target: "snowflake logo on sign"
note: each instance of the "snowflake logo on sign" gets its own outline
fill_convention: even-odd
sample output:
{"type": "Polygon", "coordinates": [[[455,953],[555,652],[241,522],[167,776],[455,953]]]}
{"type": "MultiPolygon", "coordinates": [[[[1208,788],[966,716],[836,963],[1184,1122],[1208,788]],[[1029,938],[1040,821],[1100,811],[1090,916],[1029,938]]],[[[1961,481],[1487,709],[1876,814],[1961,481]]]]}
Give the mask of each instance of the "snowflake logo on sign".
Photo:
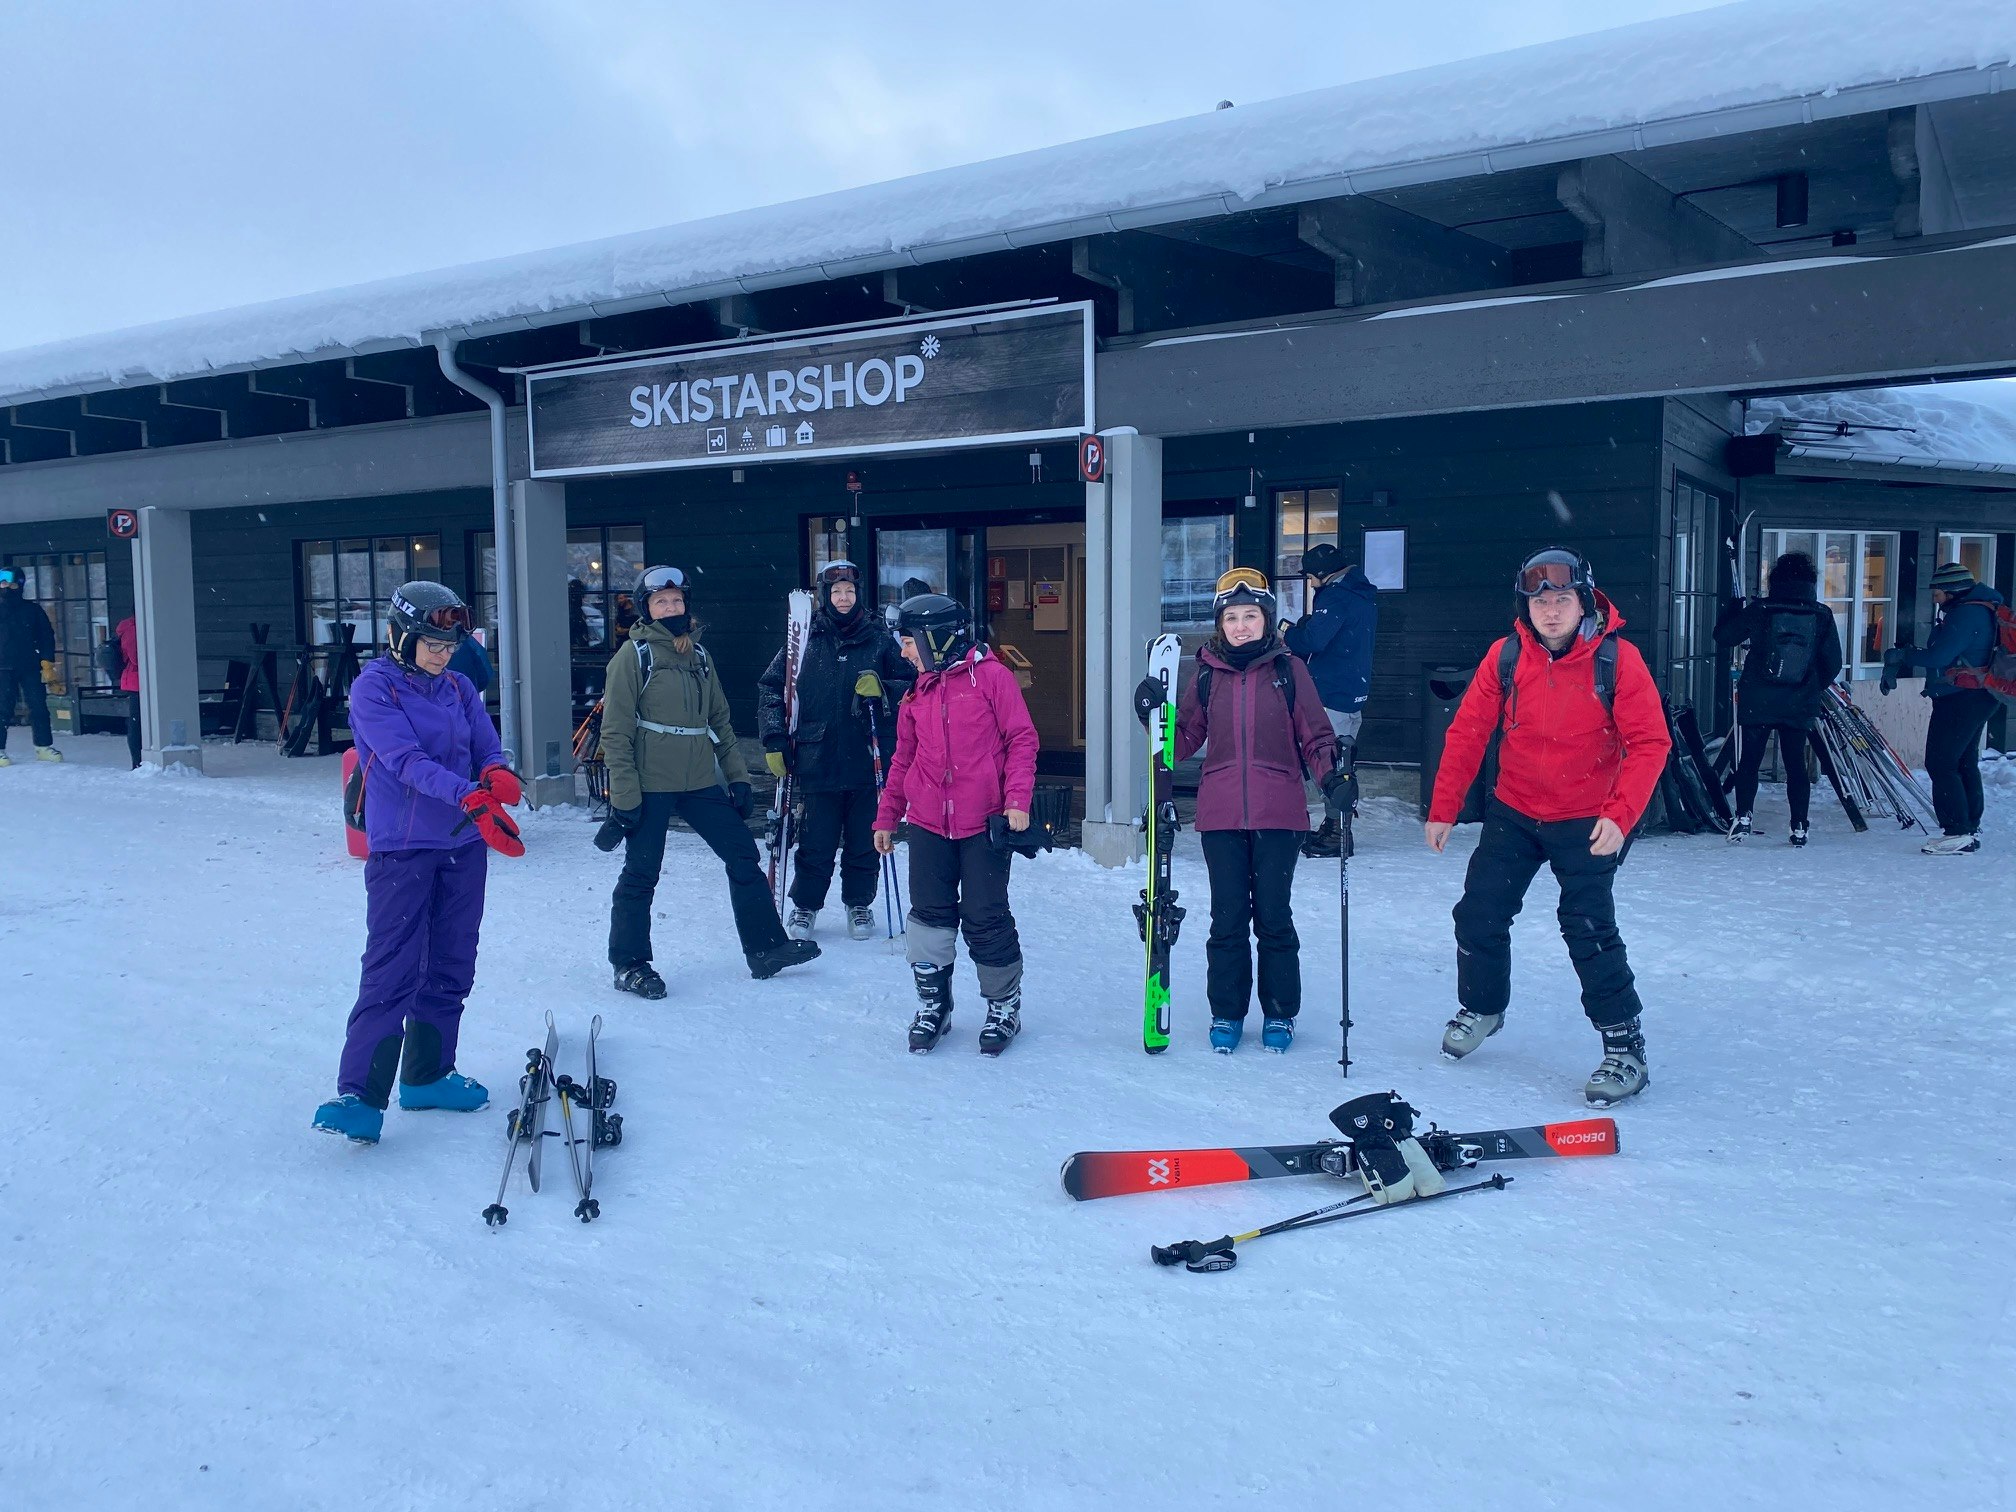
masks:
{"type": "Polygon", "coordinates": [[[925,336],[920,344],[920,351],[922,356],[927,359],[935,358],[941,352],[941,344],[939,338],[933,334],[925,336]]]}
{"type": "Polygon", "coordinates": [[[1155,1159],[1148,1162],[1148,1181],[1150,1185],[1168,1184],[1171,1180],[1170,1161],[1166,1159],[1155,1159]]]}

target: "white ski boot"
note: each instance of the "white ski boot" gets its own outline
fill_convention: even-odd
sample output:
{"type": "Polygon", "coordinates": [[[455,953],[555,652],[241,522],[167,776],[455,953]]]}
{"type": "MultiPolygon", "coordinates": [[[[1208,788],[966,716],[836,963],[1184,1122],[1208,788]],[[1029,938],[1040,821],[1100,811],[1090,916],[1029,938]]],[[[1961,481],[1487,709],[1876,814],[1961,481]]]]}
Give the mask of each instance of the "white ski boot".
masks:
{"type": "Polygon", "coordinates": [[[1920,848],[1922,854],[1938,856],[1968,854],[1980,850],[1980,840],[1978,834],[1944,835],[1933,838],[1920,848]]]}
{"type": "Polygon", "coordinates": [[[1639,1093],[1649,1084],[1645,1047],[1639,1019],[1635,1017],[1625,1023],[1601,1029],[1605,1050],[1604,1058],[1585,1086],[1585,1097],[1590,1105],[1605,1109],[1639,1093]]]}
{"type": "Polygon", "coordinates": [[[1452,1060],[1460,1060],[1472,1052],[1487,1039],[1499,1032],[1504,1020],[1504,1014],[1481,1014],[1462,1008],[1446,1025],[1441,1047],[1442,1056],[1452,1060]]]}
{"type": "Polygon", "coordinates": [[[812,940],[819,910],[793,906],[786,921],[786,932],[793,939],[803,941],[812,940]]]}
{"type": "Polygon", "coordinates": [[[849,938],[857,941],[871,939],[875,931],[875,922],[873,906],[869,905],[851,905],[847,907],[847,922],[849,938]]]}

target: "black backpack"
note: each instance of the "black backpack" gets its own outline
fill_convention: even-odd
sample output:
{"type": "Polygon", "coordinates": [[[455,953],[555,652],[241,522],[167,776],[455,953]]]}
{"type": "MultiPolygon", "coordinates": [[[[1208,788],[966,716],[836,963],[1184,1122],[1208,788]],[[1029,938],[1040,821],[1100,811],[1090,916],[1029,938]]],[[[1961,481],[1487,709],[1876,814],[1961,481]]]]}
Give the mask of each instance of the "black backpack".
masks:
{"type": "Polygon", "coordinates": [[[1782,687],[1800,687],[1808,681],[1815,661],[1820,633],[1819,615],[1824,611],[1814,607],[1774,607],[1766,611],[1758,642],[1758,675],[1765,684],[1782,687]]]}

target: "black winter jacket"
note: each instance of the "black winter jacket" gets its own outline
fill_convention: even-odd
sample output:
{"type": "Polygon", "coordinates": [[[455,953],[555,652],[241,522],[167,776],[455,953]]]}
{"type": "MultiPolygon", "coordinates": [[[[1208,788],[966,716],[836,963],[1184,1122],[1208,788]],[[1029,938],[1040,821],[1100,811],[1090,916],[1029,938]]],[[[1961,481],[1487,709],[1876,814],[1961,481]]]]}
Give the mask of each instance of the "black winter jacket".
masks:
{"type": "Polygon", "coordinates": [[[874,785],[867,706],[853,691],[861,673],[874,671],[884,686],[884,698],[874,712],[885,771],[895,751],[896,706],[916,676],[880,617],[863,608],[844,630],[823,606],[813,614],[809,640],[796,682],[798,725],[794,736],[786,732],[784,703],[785,653],[781,648],[759,681],[758,733],[767,751],[789,750],[792,771],[804,792],[871,790],[874,785]]]}
{"type": "Polygon", "coordinates": [[[39,676],[39,662],[54,659],[55,651],[53,628],[44,610],[37,604],[24,598],[18,590],[0,590],[0,668],[25,676],[39,676]]]}
{"type": "Polygon", "coordinates": [[[1809,590],[1806,594],[1787,593],[1733,602],[1721,615],[1713,633],[1718,647],[1729,649],[1746,643],[1751,647],[1736,692],[1738,722],[1745,726],[1770,725],[1810,728],[1822,707],[1826,686],[1838,676],[1843,664],[1843,653],[1834,616],[1809,590]],[[1810,664],[1803,680],[1795,685],[1769,681],[1765,675],[1774,620],[1791,616],[1812,617],[1816,634],[1810,664]]]}

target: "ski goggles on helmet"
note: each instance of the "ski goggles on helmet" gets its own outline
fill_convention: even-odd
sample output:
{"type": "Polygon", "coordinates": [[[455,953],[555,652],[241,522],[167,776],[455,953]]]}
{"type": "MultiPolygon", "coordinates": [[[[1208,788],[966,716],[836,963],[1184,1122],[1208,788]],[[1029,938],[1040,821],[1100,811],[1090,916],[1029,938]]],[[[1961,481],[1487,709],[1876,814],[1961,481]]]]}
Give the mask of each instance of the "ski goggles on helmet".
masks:
{"type": "Polygon", "coordinates": [[[420,609],[396,593],[391,601],[393,609],[410,619],[424,636],[429,631],[438,631],[442,639],[453,639],[468,634],[472,626],[470,610],[464,605],[445,605],[426,610],[420,609]]]}
{"type": "Polygon", "coordinates": [[[861,575],[857,566],[850,561],[842,559],[830,562],[819,572],[816,580],[818,585],[823,587],[842,582],[852,583],[858,587],[861,582],[861,575]]]}
{"type": "Polygon", "coordinates": [[[1214,615],[1226,608],[1236,604],[1252,604],[1264,606],[1272,602],[1274,595],[1265,575],[1256,569],[1241,567],[1231,569],[1219,577],[1216,584],[1213,603],[1214,615]]]}
{"type": "Polygon", "coordinates": [[[8,587],[18,589],[22,588],[24,584],[24,577],[20,569],[9,567],[0,567],[0,587],[8,587]]]}
{"type": "Polygon", "coordinates": [[[656,566],[647,569],[640,580],[640,591],[647,598],[658,591],[669,589],[686,590],[688,586],[688,575],[680,568],[668,566],[656,566]]]}
{"type": "Polygon", "coordinates": [[[1516,591],[1522,596],[1531,597],[1550,591],[1577,591],[1592,585],[1586,564],[1574,554],[1565,550],[1551,549],[1532,556],[1522,565],[1515,582],[1516,591]]]}

